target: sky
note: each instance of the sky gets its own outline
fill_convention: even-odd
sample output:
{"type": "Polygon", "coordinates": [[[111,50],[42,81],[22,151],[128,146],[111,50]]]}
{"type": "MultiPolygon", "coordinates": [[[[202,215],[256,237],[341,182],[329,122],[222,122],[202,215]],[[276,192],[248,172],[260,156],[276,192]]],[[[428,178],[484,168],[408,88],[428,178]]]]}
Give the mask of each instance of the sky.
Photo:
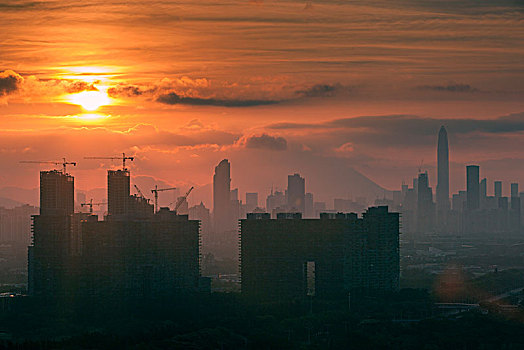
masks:
{"type": "Polygon", "coordinates": [[[231,161],[232,183],[242,193],[258,191],[262,199],[273,188],[285,188],[288,174],[297,172],[306,177],[306,189],[314,193],[317,200],[331,201],[333,197],[351,198],[363,191],[396,190],[416,176],[419,169],[428,170],[431,187],[436,185],[436,148],[438,128],[445,124],[450,138],[451,192],[465,188],[465,164],[480,164],[482,178],[507,181],[504,192],[509,192],[509,181],[524,183],[524,1],[485,0],[251,1],[202,0],[198,1],[44,1],[2,0],[0,10],[0,187],[37,188],[39,170],[52,169],[52,165],[19,164],[23,160],[57,161],[64,157],[79,164],[70,170],[80,190],[105,187],[106,169],[118,167],[119,162],[86,160],[85,156],[116,156],[124,152],[137,158],[130,166],[133,179],[147,190],[156,184],[179,187],[183,193],[191,184],[201,189],[189,201],[191,205],[203,199],[210,206],[210,185],[214,168],[225,157],[231,161]],[[372,187],[363,176],[379,185],[372,187]]]}

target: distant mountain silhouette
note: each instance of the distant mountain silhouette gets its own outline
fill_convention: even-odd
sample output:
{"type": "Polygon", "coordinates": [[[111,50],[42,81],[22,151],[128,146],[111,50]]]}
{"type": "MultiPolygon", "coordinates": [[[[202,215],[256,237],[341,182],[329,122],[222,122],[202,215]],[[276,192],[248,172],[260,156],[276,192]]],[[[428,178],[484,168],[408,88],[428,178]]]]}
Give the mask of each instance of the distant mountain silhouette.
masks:
{"type": "Polygon", "coordinates": [[[9,209],[20,206],[24,205],[25,203],[20,202],[10,199],[11,198],[0,197],[0,207],[6,208],[9,209]]]}
{"type": "Polygon", "coordinates": [[[16,205],[29,204],[35,206],[39,206],[39,189],[37,188],[29,189],[25,188],[13,187],[4,187],[0,189],[0,197],[2,197],[7,201],[6,204],[10,201],[14,203],[20,203],[16,205]]]}

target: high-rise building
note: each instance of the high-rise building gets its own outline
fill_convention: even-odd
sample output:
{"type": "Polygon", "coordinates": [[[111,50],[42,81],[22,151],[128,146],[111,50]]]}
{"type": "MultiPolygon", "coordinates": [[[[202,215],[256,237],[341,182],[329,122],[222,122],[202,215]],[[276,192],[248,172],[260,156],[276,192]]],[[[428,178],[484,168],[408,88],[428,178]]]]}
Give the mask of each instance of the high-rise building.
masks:
{"type": "Polygon", "coordinates": [[[301,219],[300,213],[283,213],[278,215],[277,219],[270,219],[270,213],[257,213],[249,214],[247,219],[241,221],[241,291],[244,296],[256,300],[277,302],[305,298],[309,295],[324,299],[339,298],[347,298],[348,292],[386,292],[398,289],[399,283],[399,213],[389,213],[387,207],[369,208],[360,220],[356,214],[328,213],[321,214],[320,219],[301,219]]]}
{"type": "Polygon", "coordinates": [[[510,226],[512,231],[517,233],[520,231],[521,223],[521,203],[519,195],[519,190],[518,183],[511,183],[511,193],[510,202],[511,206],[510,219],[510,226]]]}
{"type": "Polygon", "coordinates": [[[142,300],[168,298],[181,294],[194,292],[198,289],[199,275],[199,221],[189,220],[187,215],[178,215],[167,208],[162,208],[148,219],[135,219],[99,221],[93,220],[84,222],[82,227],[83,237],[82,262],[79,279],[84,287],[77,292],[89,297],[104,298],[115,296],[122,300],[142,300]]]}
{"type": "Polygon", "coordinates": [[[306,193],[305,196],[304,214],[305,218],[312,218],[315,216],[314,209],[314,197],[312,193],[306,193]]]}
{"type": "Polygon", "coordinates": [[[479,170],[479,166],[475,165],[470,165],[465,169],[467,169],[466,173],[467,181],[467,210],[474,210],[479,209],[480,205],[480,185],[479,181],[480,175],[479,170]]]}
{"type": "Polygon", "coordinates": [[[251,212],[258,207],[258,193],[254,192],[255,193],[251,193],[247,192],[246,195],[246,212],[250,213],[251,212]]]}
{"type": "Polygon", "coordinates": [[[494,195],[497,199],[498,198],[502,197],[502,181],[495,181],[494,184],[494,195]]]}
{"type": "Polygon", "coordinates": [[[213,212],[214,228],[216,232],[222,232],[234,229],[234,224],[231,212],[231,191],[230,164],[228,160],[224,159],[216,166],[213,178],[213,212]]]}
{"type": "Polygon", "coordinates": [[[287,205],[286,200],[285,194],[281,191],[277,191],[273,192],[273,189],[266,199],[266,211],[269,213],[273,213],[273,211],[278,211],[276,210],[285,211],[285,206],[287,205]]]}
{"type": "Polygon", "coordinates": [[[514,198],[519,197],[519,184],[517,183],[511,183],[511,198],[514,198]]]}
{"type": "Polygon", "coordinates": [[[434,228],[435,221],[434,218],[435,217],[432,190],[429,184],[429,180],[427,172],[419,173],[417,184],[418,184],[417,201],[417,232],[422,233],[427,232],[434,228]]]}
{"type": "Polygon", "coordinates": [[[480,181],[480,187],[479,192],[480,190],[480,195],[481,201],[485,199],[487,196],[487,180],[488,179],[484,178],[480,181]]]}
{"type": "Polygon", "coordinates": [[[107,188],[108,210],[108,214],[111,216],[120,216],[129,214],[130,188],[130,175],[128,170],[109,170],[107,177],[107,188]]]}
{"type": "Polygon", "coordinates": [[[57,170],[50,171],[44,171],[40,172],[40,215],[71,215],[74,211],[74,178],[70,175],[57,170]]]}
{"type": "Polygon", "coordinates": [[[288,176],[287,200],[288,204],[288,210],[291,212],[299,212],[303,214],[305,213],[305,179],[301,177],[298,173],[288,176]]]}
{"type": "Polygon", "coordinates": [[[189,220],[199,220],[201,225],[201,234],[203,245],[206,245],[210,240],[210,235],[212,228],[211,218],[210,211],[201,201],[200,204],[188,208],[188,212],[189,220]]]}
{"type": "Polygon", "coordinates": [[[450,208],[449,193],[449,155],[447,131],[443,125],[440,129],[438,136],[437,157],[437,173],[438,171],[437,180],[436,194],[437,210],[439,220],[443,219],[450,208]]]}
{"type": "Polygon", "coordinates": [[[33,236],[32,243],[28,248],[28,291],[30,295],[41,296],[61,296],[67,294],[67,289],[71,282],[70,277],[73,266],[74,246],[73,222],[74,204],[74,178],[69,174],[55,170],[51,171],[41,171],[40,176],[40,215],[33,215],[33,236]]]}

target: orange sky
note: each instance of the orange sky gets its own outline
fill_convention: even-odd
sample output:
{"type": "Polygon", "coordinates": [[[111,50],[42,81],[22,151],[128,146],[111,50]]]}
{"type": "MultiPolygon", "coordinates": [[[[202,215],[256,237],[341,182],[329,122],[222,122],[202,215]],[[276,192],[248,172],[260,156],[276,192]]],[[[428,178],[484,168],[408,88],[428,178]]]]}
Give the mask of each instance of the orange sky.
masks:
{"type": "MultiPolygon", "coordinates": [[[[213,167],[224,157],[232,160],[233,186],[245,191],[261,191],[263,199],[272,186],[284,188],[287,173],[299,172],[306,176],[306,185],[319,199],[329,201],[335,196],[355,196],[357,191],[350,182],[353,168],[385,188],[395,189],[415,175],[421,162],[430,174],[430,184],[434,187],[436,135],[441,124],[449,127],[453,192],[464,187],[464,163],[479,163],[484,177],[524,183],[524,31],[522,2],[509,0],[421,1],[207,1],[5,1],[0,4],[0,157],[2,186],[37,187],[39,166],[18,164],[18,160],[54,160],[65,156],[80,163],[73,171],[79,189],[105,187],[105,170],[113,164],[84,160],[84,156],[105,156],[125,153],[137,155],[131,171],[146,188],[156,181],[185,188],[190,185],[205,186],[211,182],[213,167]]],[[[210,197],[195,191],[193,202],[210,197]]]]}

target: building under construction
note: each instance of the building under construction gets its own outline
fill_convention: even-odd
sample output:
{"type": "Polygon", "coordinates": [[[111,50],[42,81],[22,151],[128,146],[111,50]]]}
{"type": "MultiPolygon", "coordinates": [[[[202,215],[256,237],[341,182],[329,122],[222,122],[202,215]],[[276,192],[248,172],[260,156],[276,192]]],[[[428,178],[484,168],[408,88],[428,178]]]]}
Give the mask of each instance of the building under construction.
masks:
{"type": "Polygon", "coordinates": [[[29,268],[29,294],[36,296],[47,297],[76,296],[89,297],[112,296],[125,301],[131,298],[166,297],[197,290],[199,281],[200,223],[196,220],[188,220],[188,216],[180,216],[166,207],[155,213],[152,205],[141,195],[130,195],[129,171],[125,169],[108,172],[108,215],[100,222],[97,216],[86,213],[74,213],[74,178],[64,171],[43,171],[40,176],[41,190],[41,200],[40,215],[33,216],[33,240],[28,252],[29,268]]]}
{"type": "Polygon", "coordinates": [[[399,213],[389,213],[387,207],[374,207],[367,210],[360,219],[354,214],[321,214],[320,219],[301,219],[301,214],[279,213],[276,219],[270,219],[270,214],[261,213],[248,214],[247,220],[241,220],[241,289],[243,295],[253,300],[274,302],[301,299],[309,295],[324,299],[346,298],[350,292],[386,292],[398,289],[399,283],[399,213]]]}
{"type": "Polygon", "coordinates": [[[74,252],[74,234],[79,234],[73,230],[74,224],[74,178],[69,174],[54,170],[52,171],[41,171],[40,176],[40,215],[33,215],[33,233],[32,242],[28,254],[28,273],[29,277],[28,286],[29,293],[36,295],[60,295],[66,293],[72,283],[74,252]]]}

